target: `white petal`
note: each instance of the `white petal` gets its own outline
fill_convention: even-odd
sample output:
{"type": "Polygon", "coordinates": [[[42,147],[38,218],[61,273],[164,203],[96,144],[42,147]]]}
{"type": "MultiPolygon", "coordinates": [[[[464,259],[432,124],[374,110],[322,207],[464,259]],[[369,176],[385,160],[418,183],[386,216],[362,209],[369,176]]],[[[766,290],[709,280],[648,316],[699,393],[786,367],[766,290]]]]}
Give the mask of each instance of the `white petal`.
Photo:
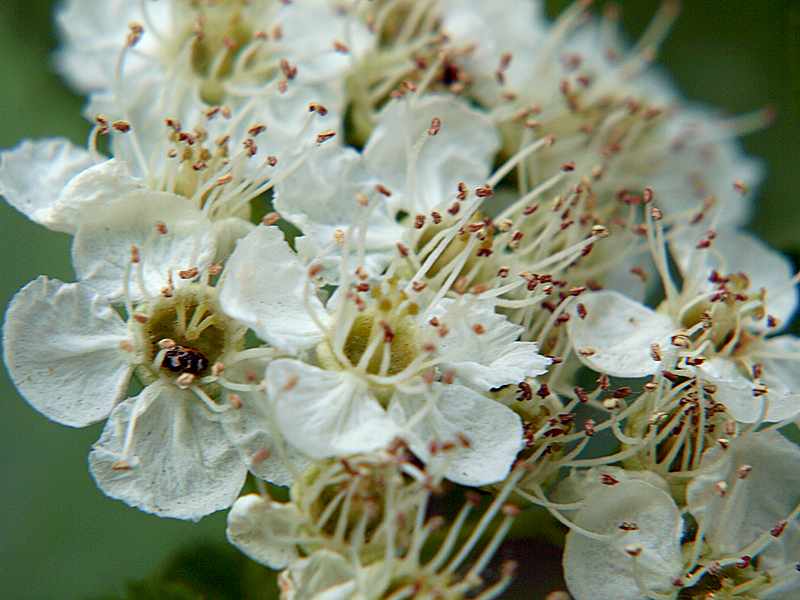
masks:
{"type": "MultiPolygon", "coordinates": [[[[260,338],[276,347],[293,353],[316,345],[323,338],[323,333],[312,319],[303,301],[304,289],[308,280],[307,270],[285,242],[282,232],[276,227],[262,227],[257,228],[240,241],[227,264],[220,288],[220,304],[227,314],[252,328],[260,338]]],[[[316,294],[310,291],[309,306],[323,322],[327,321],[327,316],[316,294]]]]}
{"type": "Polygon", "coordinates": [[[297,172],[276,187],[275,207],[281,215],[296,226],[320,248],[330,246],[338,232],[345,232],[355,224],[364,223],[368,226],[362,243],[359,231],[355,234],[357,239],[350,240],[350,249],[354,254],[357,248],[364,253],[365,266],[369,265],[371,273],[379,274],[396,252],[396,243],[402,239],[405,228],[398,224],[389,210],[385,198],[374,191],[376,180],[366,172],[360,155],[351,149],[334,146],[322,146],[297,172]],[[370,206],[364,207],[357,201],[360,194],[369,199],[370,206]]]}
{"type": "Polygon", "coordinates": [[[126,393],[132,368],[127,354],[119,345],[129,338],[125,324],[109,305],[87,288],[78,284],[67,284],[40,276],[21,290],[13,299],[6,314],[3,335],[6,365],[16,386],[32,406],[54,421],[75,427],[84,426],[105,418],[119,399],[126,393]]]}
{"type": "Polygon", "coordinates": [[[413,451],[434,469],[443,467],[447,478],[462,485],[479,486],[496,482],[505,478],[522,446],[522,425],[518,415],[505,406],[461,385],[447,385],[435,383],[428,395],[397,392],[392,400],[389,411],[392,417],[404,431],[403,436],[407,438],[413,451]],[[438,457],[430,454],[430,442],[457,442],[462,434],[469,441],[469,447],[449,451],[438,457]]]}
{"type": "MultiPolygon", "coordinates": [[[[223,388],[223,400],[229,404],[242,405],[222,423],[230,440],[241,452],[245,463],[254,475],[276,485],[287,486],[309,466],[310,460],[293,446],[289,445],[280,433],[274,413],[274,403],[268,400],[264,390],[240,391],[233,392],[223,388]],[[235,392],[236,400],[231,397],[235,392]]],[[[225,380],[236,383],[259,381],[263,378],[266,366],[266,360],[248,360],[225,367],[225,380]]]]}
{"type": "MultiPolygon", "coordinates": [[[[735,439],[727,450],[715,447],[705,453],[701,463],[701,473],[692,480],[687,489],[687,505],[693,516],[705,525],[706,538],[716,558],[737,553],[760,536],[774,527],[778,521],[786,518],[800,502],[800,471],[796,468],[800,461],[800,449],[777,432],[760,432],[735,439]],[[738,477],[737,470],[743,466],[748,466],[752,469],[744,480],[738,477]],[[717,488],[719,481],[728,485],[726,496],[721,498],[717,488]]],[[[773,560],[777,559],[786,540],[782,537],[772,541],[769,555],[773,560]]],[[[786,561],[797,562],[795,555],[786,561]]]]}
{"type": "MultiPolygon", "coordinates": [[[[732,417],[742,423],[755,423],[766,406],[766,412],[764,418],[765,422],[775,422],[790,418],[800,412],[800,388],[795,387],[796,373],[791,363],[797,362],[792,360],[782,361],[764,360],[764,382],[769,390],[769,394],[756,396],[753,392],[755,384],[745,371],[732,359],[717,357],[705,362],[698,369],[703,378],[716,386],[715,400],[723,404],[732,417]]],[[[770,340],[764,347],[778,346],[770,340]]]]}
{"type": "Polygon", "coordinates": [[[651,345],[658,342],[663,348],[676,328],[670,318],[654,311],[615,291],[599,291],[582,296],[581,301],[587,311],[586,317],[581,319],[575,310],[567,326],[573,346],[582,362],[596,371],[619,377],[641,377],[654,374],[660,365],[651,357],[651,345]]]}
{"type": "Polygon", "coordinates": [[[234,250],[239,240],[245,237],[255,228],[255,225],[239,217],[230,217],[216,220],[212,222],[216,239],[217,252],[216,262],[223,263],[231,254],[234,250]]]}
{"type": "Polygon", "coordinates": [[[146,190],[142,181],[134,177],[127,162],[111,158],[111,159],[89,167],[79,173],[68,182],[50,212],[55,219],[68,225],[71,232],[75,232],[82,222],[93,219],[98,210],[126,200],[127,193],[146,190]]]}
{"type": "Polygon", "coordinates": [[[485,183],[490,170],[493,157],[499,146],[497,130],[486,115],[468,107],[464,102],[446,96],[428,95],[421,98],[395,100],[387,104],[377,118],[377,124],[364,150],[364,157],[372,174],[399,197],[392,198],[393,204],[411,214],[425,213],[454,199],[458,183],[464,181],[469,187],[485,183]],[[413,180],[407,179],[407,165],[411,157],[411,148],[421,140],[424,144],[416,159],[413,180]],[[435,137],[426,134],[434,117],[441,119],[441,129],[435,137]]]}
{"type": "Polygon", "coordinates": [[[138,283],[135,273],[131,273],[129,292],[131,298],[136,301],[157,295],[167,283],[170,272],[176,287],[191,282],[178,277],[179,271],[195,267],[202,271],[210,265],[217,253],[212,224],[184,198],[163,192],[140,191],[129,193],[123,200],[105,209],[94,211],[92,219],[81,224],[73,243],[72,254],[76,272],[80,279],[111,301],[121,300],[125,294],[124,282],[130,269],[131,247],[135,245],[139,249],[145,291],[138,283]],[[165,224],[168,232],[163,234],[157,232],[157,224],[165,224]]]}
{"type": "Polygon", "coordinates": [[[196,520],[215,511],[229,507],[241,490],[247,471],[238,453],[227,439],[221,425],[214,420],[206,407],[190,391],[183,391],[169,384],[157,382],[143,389],[139,396],[126,400],[115,408],[89,458],[91,471],[99,487],[108,495],[140,509],[160,516],[196,520]],[[133,417],[135,422],[129,457],[123,454],[127,430],[133,417]],[[127,471],[112,468],[120,460],[126,460],[133,467],[127,471]]]}
{"type": "Polygon", "coordinates": [[[236,500],[228,515],[227,524],[227,537],[229,541],[250,558],[273,569],[283,569],[298,557],[295,540],[304,521],[303,516],[294,504],[275,502],[268,498],[255,494],[249,494],[236,500]]]}
{"type": "Polygon", "coordinates": [[[752,359],[763,364],[763,380],[769,391],[767,395],[769,400],[768,421],[778,421],[791,418],[800,413],[800,360],[800,338],[789,335],[785,335],[772,338],[768,338],[750,355],[752,359]]]}
{"type": "Polygon", "coordinates": [[[485,391],[508,384],[516,384],[528,378],[544,374],[552,361],[538,353],[537,343],[517,341],[523,331],[522,327],[511,322],[504,316],[496,313],[491,303],[476,301],[459,301],[443,300],[433,312],[450,330],[445,337],[438,339],[438,353],[443,359],[442,368],[454,370],[461,381],[479,391],[485,391]],[[476,328],[482,328],[483,333],[476,333],[476,328]]]}
{"type": "Polygon", "coordinates": [[[60,194],[71,178],[94,164],[94,159],[88,151],[75,145],[63,138],[56,138],[38,141],[24,141],[15,148],[0,153],[0,194],[13,206],[32,220],[53,230],[74,233],[77,223],[54,213],[54,209],[60,194]]]}
{"type": "Polygon", "coordinates": [[[600,598],[619,600],[643,600],[651,596],[638,588],[633,568],[637,568],[641,579],[650,591],[668,594],[673,591],[672,580],[681,574],[682,564],[680,541],[682,526],[680,511],[667,493],[645,482],[631,480],[596,490],[575,518],[577,525],[592,532],[611,535],[607,540],[592,539],[572,530],[567,535],[564,556],[565,577],[570,593],[578,600],[594,600],[600,598]],[[624,521],[638,525],[638,531],[621,531],[618,525],[624,521]],[[634,560],[625,551],[626,546],[640,548],[642,553],[634,560]]]}
{"type": "Polygon", "coordinates": [[[271,363],[267,370],[267,393],[275,403],[276,416],[282,432],[290,442],[310,456],[317,458],[375,450],[384,447],[396,434],[397,430],[392,421],[374,397],[370,394],[364,381],[344,371],[328,371],[294,360],[280,359],[271,363]]]}
{"type": "Polygon", "coordinates": [[[325,549],[315,551],[307,558],[290,563],[289,570],[284,574],[291,591],[288,598],[296,600],[318,600],[322,597],[328,600],[344,600],[350,596],[322,596],[325,592],[350,583],[355,575],[353,567],[351,562],[337,553],[325,549]]]}
{"type": "MultiPolygon", "coordinates": [[[[88,4],[80,0],[68,0],[58,6],[56,20],[64,41],[63,46],[56,55],[56,63],[59,70],[68,80],[71,85],[82,92],[108,88],[113,80],[114,69],[123,45],[129,22],[142,22],[143,18],[139,3],[133,3],[128,0],[105,0],[99,3],[88,4]]],[[[130,71],[139,69],[145,61],[140,57],[152,49],[154,36],[146,33],[137,47],[138,52],[129,53],[126,74],[130,77],[130,71]]],[[[149,17],[166,28],[168,24],[163,18],[164,2],[148,2],[149,17]]]]}

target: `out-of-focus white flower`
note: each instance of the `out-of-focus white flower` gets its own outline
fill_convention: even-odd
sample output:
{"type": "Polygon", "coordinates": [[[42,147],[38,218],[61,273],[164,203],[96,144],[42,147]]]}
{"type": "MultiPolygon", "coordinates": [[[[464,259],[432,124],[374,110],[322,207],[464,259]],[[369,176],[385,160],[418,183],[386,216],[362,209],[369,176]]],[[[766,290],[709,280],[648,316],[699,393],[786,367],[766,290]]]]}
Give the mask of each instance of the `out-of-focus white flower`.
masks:
{"type": "MultiPolygon", "coordinates": [[[[241,241],[229,261],[221,288],[221,303],[226,313],[246,324],[271,345],[291,353],[314,350],[311,362],[290,358],[272,361],[267,370],[268,395],[276,404],[276,417],[287,439],[315,458],[378,449],[402,432],[422,460],[437,461],[436,450],[442,444],[464,446],[456,452],[446,454],[449,479],[475,486],[503,479],[522,443],[519,417],[503,405],[464,386],[462,382],[483,388],[512,384],[543,373],[549,361],[537,353],[535,344],[514,341],[521,331],[475,299],[465,298],[458,302],[441,299],[446,289],[435,295],[400,288],[400,282],[390,277],[369,282],[365,271],[354,277],[343,262],[340,291],[323,306],[304,265],[291,253],[278,228],[259,227],[241,241]],[[465,343],[482,351],[466,357],[462,351],[465,343]],[[433,381],[444,377],[445,384],[433,381]]],[[[316,276],[320,267],[311,265],[309,273],[316,276]]]]}
{"type": "Polygon", "coordinates": [[[682,376],[697,376],[712,386],[709,390],[739,422],[778,421],[791,418],[800,411],[800,385],[792,365],[796,362],[798,341],[792,336],[767,337],[790,319],[796,309],[797,292],[791,264],[748,233],[722,229],[698,241],[693,237],[676,238],[672,247],[683,276],[683,289],[679,292],[668,274],[664,255],[659,258],[667,298],[656,311],[612,291],[595,292],[581,299],[581,315],[576,312],[569,324],[570,336],[577,355],[586,365],[600,372],[623,377],[643,377],[665,369],[682,376]]]}
{"type": "Polygon", "coordinates": [[[57,56],[57,65],[73,86],[84,92],[110,92],[121,75],[136,82],[137,89],[147,89],[152,98],[162,94],[199,99],[211,105],[236,103],[258,93],[268,83],[279,80],[296,80],[304,84],[323,84],[341,96],[343,84],[342,74],[352,61],[351,54],[360,55],[370,43],[363,25],[325,0],[309,0],[293,3],[264,0],[248,1],[242,0],[210,1],[170,0],[155,2],[131,2],[115,0],[90,5],[79,0],[66,0],[56,16],[63,38],[63,45],[57,56]],[[123,54],[126,45],[134,49],[123,54]]]}

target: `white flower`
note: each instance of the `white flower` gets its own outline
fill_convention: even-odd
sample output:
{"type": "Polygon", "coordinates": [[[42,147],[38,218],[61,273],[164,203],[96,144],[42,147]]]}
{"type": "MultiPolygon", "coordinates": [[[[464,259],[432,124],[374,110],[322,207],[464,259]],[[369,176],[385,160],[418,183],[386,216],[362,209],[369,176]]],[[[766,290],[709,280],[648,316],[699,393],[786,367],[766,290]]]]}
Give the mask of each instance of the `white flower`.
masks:
{"type": "Polygon", "coordinates": [[[107,159],[95,151],[89,152],[62,140],[25,141],[17,148],[0,153],[0,190],[9,203],[34,221],[55,230],[74,234],[84,220],[98,222],[102,214],[114,222],[128,218],[140,203],[162,201],[169,205],[181,204],[195,213],[194,221],[208,220],[212,223],[217,247],[217,260],[225,259],[236,241],[251,229],[251,207],[279,181],[288,176],[319,149],[320,142],[334,136],[335,132],[322,129],[317,123],[325,111],[308,113],[308,96],[294,90],[233,112],[222,108],[204,109],[195,103],[178,113],[161,112],[150,106],[133,121],[111,122],[105,118],[98,122],[95,133],[109,133],[112,138],[113,158],[107,159]]]}
{"type": "Polygon", "coordinates": [[[797,340],[793,336],[765,337],[790,319],[797,305],[797,292],[791,266],[788,261],[748,234],[728,229],[713,233],[713,242],[708,249],[708,240],[686,244],[692,237],[677,240],[672,246],[684,278],[682,292],[678,292],[669,277],[665,277],[667,298],[658,310],[654,311],[615,292],[603,291],[590,294],[580,299],[585,314],[582,318],[577,310],[569,324],[569,332],[574,349],[582,362],[597,371],[623,377],[640,377],[655,374],[661,369],[674,370],[678,375],[697,376],[716,387],[715,397],[737,421],[752,423],[762,418],[767,421],[782,421],[800,413],[800,383],[795,374],[797,340]]]}
{"type": "Polygon", "coordinates": [[[189,208],[182,202],[170,212],[170,199],[148,196],[114,215],[121,220],[113,226],[83,223],[76,234],[76,264],[85,281],[69,284],[41,277],[22,289],[9,306],[4,327],[5,360],[16,386],[33,407],[55,421],[72,426],[83,426],[108,418],[102,436],[91,452],[90,465],[97,483],[105,493],[154,514],[193,520],[230,505],[242,487],[248,466],[259,476],[286,485],[304,462],[295,450],[286,450],[266,408],[258,409],[264,395],[257,392],[263,369],[262,362],[256,379],[250,376],[242,359],[251,360],[260,350],[240,351],[246,328],[221,314],[214,289],[206,284],[208,261],[194,262],[204,248],[213,256],[213,240],[200,229],[179,227],[189,208]],[[136,397],[126,399],[132,374],[146,387],[136,397]],[[109,300],[125,302],[125,313],[114,311],[109,300]]]}
{"type": "Polygon", "coordinates": [[[268,395],[276,404],[276,418],[288,440],[312,456],[320,457],[379,449],[400,433],[408,437],[414,451],[424,458],[431,456],[431,443],[465,446],[448,458],[448,477],[464,484],[478,485],[503,479],[522,443],[519,417],[504,406],[462,385],[462,381],[488,392],[490,387],[512,384],[543,373],[549,361],[537,354],[535,344],[515,341],[523,329],[506,322],[473,298],[454,303],[400,288],[397,280],[391,278],[367,283],[365,274],[351,282],[352,275],[343,269],[340,291],[324,305],[318,298],[300,260],[292,255],[277,228],[259,227],[241,241],[229,261],[221,287],[220,302],[227,313],[247,325],[272,346],[293,353],[314,350],[313,355],[272,361],[267,370],[268,395]],[[465,345],[482,350],[476,356],[466,356],[460,351],[465,345]],[[451,383],[428,385],[439,375],[451,383]],[[452,335],[444,347],[438,341],[452,335]],[[486,334],[486,342],[473,339],[486,334]]]}
{"type": "Polygon", "coordinates": [[[251,494],[238,499],[229,513],[227,533],[230,541],[253,559],[274,568],[288,568],[278,579],[283,598],[374,599],[386,598],[390,591],[415,592],[418,597],[462,598],[471,591],[481,591],[476,597],[482,600],[499,597],[511,579],[513,569],[503,564],[500,581],[484,586],[483,572],[510,527],[519,509],[505,503],[518,478],[506,483],[472,527],[469,520],[481,502],[473,494],[460,510],[446,535],[438,538],[432,534],[447,524],[441,516],[427,517],[426,512],[441,483],[441,472],[436,469],[418,468],[402,445],[395,444],[390,450],[315,463],[292,487],[290,502],[277,502],[266,496],[251,494]]]}
{"type": "MultiPolygon", "coordinates": [[[[678,506],[662,487],[645,482],[637,472],[614,471],[614,477],[605,484],[585,482],[568,486],[571,493],[577,490],[582,499],[566,544],[564,560],[565,575],[571,593],[579,600],[601,596],[634,600],[649,598],[659,594],[674,599],[680,591],[699,592],[706,585],[713,585],[723,598],[740,598],[745,591],[757,598],[792,599],[800,586],[796,554],[800,541],[797,519],[800,508],[800,479],[795,472],[800,450],[777,432],[746,433],[722,448],[712,448],[705,453],[697,473],[686,489],[686,510],[694,520],[693,527],[684,526],[678,506]]],[[[568,495],[563,500],[575,500],[568,495]]]]}
{"type": "Polygon", "coordinates": [[[91,6],[79,0],[66,0],[57,15],[64,43],[57,56],[57,65],[73,86],[84,92],[108,92],[119,74],[121,58],[124,46],[135,46],[123,59],[125,75],[153,95],[169,87],[174,94],[201,98],[209,104],[227,103],[257,91],[266,84],[278,78],[297,79],[305,84],[325,83],[341,94],[341,75],[351,62],[350,51],[359,56],[369,42],[366,32],[361,24],[336,10],[327,0],[307,0],[295,3],[274,2],[270,0],[211,2],[189,2],[185,0],[169,0],[157,2],[131,2],[112,0],[91,6]]]}

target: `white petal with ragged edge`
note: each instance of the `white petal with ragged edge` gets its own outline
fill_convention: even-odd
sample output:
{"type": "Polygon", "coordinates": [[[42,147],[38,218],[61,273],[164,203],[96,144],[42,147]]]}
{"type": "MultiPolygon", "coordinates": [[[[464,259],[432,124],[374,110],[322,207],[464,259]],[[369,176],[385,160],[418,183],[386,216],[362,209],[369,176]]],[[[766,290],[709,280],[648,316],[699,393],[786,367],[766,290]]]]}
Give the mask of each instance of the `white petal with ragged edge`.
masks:
{"type": "Polygon", "coordinates": [[[248,384],[255,388],[249,391],[232,391],[224,387],[222,393],[223,401],[238,408],[223,421],[223,426],[230,440],[242,452],[242,459],[254,475],[275,485],[288,486],[309,466],[310,460],[296,448],[288,444],[279,431],[274,412],[274,403],[269,400],[263,390],[258,388],[254,382],[260,382],[264,375],[267,360],[247,360],[226,366],[224,373],[225,381],[237,384],[248,384]]]}
{"type": "Polygon", "coordinates": [[[322,339],[324,334],[309,314],[308,309],[312,310],[323,324],[327,322],[328,317],[314,290],[309,291],[308,308],[304,302],[304,291],[308,280],[307,269],[289,247],[281,231],[276,227],[260,226],[242,239],[228,261],[220,287],[220,304],[225,313],[253,329],[259,337],[273,346],[293,353],[313,347],[322,339]]]}
{"type": "Polygon", "coordinates": [[[296,360],[280,359],[270,363],[266,374],[268,396],[275,402],[275,414],[281,430],[289,442],[300,448],[311,457],[319,458],[371,451],[384,447],[396,436],[397,428],[386,412],[370,393],[365,381],[345,371],[326,371],[296,360]]]}
{"type": "Polygon", "coordinates": [[[3,332],[5,362],[14,383],[31,405],[50,419],[69,426],[81,427],[105,418],[127,391],[134,357],[120,347],[129,337],[126,325],[111,307],[88,288],[78,284],[67,284],[44,277],[40,277],[21,289],[8,306],[3,332]]]}
{"type": "Polygon", "coordinates": [[[403,432],[401,436],[408,440],[413,451],[434,469],[443,469],[446,477],[454,482],[471,486],[485,485],[502,480],[507,476],[516,457],[523,445],[521,420],[518,415],[505,406],[466,387],[457,384],[447,385],[435,383],[428,394],[397,392],[391,401],[389,412],[403,432]],[[462,434],[469,443],[469,447],[455,449],[433,457],[430,451],[431,442],[445,443],[454,442],[459,447],[459,438],[462,434]]]}
{"type": "Polygon", "coordinates": [[[651,345],[656,343],[664,348],[677,328],[669,317],[658,313],[614,291],[600,291],[581,296],[581,302],[587,310],[586,318],[581,318],[575,310],[567,326],[572,344],[581,361],[595,371],[621,377],[641,377],[654,374],[660,365],[651,356],[651,345]]]}
{"type": "Polygon", "coordinates": [[[247,470],[238,452],[230,443],[217,419],[193,393],[160,381],[147,387],[137,396],[118,405],[111,414],[100,438],[91,451],[89,459],[91,470],[96,482],[105,494],[142,510],[164,517],[197,520],[215,511],[230,507],[245,481],[247,470]],[[126,434],[131,418],[136,418],[129,457],[123,454],[126,434]],[[133,467],[128,470],[113,469],[114,464],[124,459],[133,467]]]}
{"type": "Polygon", "coordinates": [[[139,250],[145,291],[141,289],[133,268],[130,278],[129,294],[132,300],[137,301],[157,295],[166,284],[171,273],[175,287],[187,284],[191,279],[185,280],[178,276],[179,271],[195,267],[202,271],[210,265],[217,253],[213,228],[210,221],[184,198],[173,194],[143,190],[129,193],[115,205],[93,212],[92,217],[80,226],[74,240],[72,250],[73,263],[79,279],[110,301],[119,301],[125,297],[124,282],[131,263],[131,248],[134,244],[139,250]],[[163,234],[156,231],[159,224],[165,224],[167,232],[163,234]]]}
{"type": "Polygon", "coordinates": [[[528,378],[544,374],[552,361],[538,353],[537,343],[517,341],[524,328],[511,322],[504,316],[496,313],[491,302],[463,299],[456,301],[445,299],[432,312],[449,330],[447,335],[436,340],[438,344],[438,354],[443,360],[440,368],[453,370],[462,382],[480,391],[487,391],[492,388],[518,383],[528,378]],[[476,327],[484,333],[476,333],[476,327]]]}
{"type": "Polygon", "coordinates": [[[241,497],[234,503],[228,515],[226,535],[229,541],[250,558],[266,566],[276,570],[283,569],[299,557],[295,541],[299,534],[300,528],[304,521],[303,516],[294,504],[276,502],[256,494],[250,494],[241,497]]]}
{"type": "Polygon", "coordinates": [[[67,184],[77,174],[93,165],[96,159],[85,149],[77,146],[62,137],[35,141],[25,140],[16,147],[0,153],[0,194],[15,208],[37,223],[56,231],[75,233],[76,221],[56,213],[56,209],[59,197],[67,184]]]}
{"type": "Polygon", "coordinates": [[[644,600],[649,597],[648,591],[667,594],[673,592],[672,581],[681,574],[682,564],[680,541],[682,526],[680,511],[670,496],[660,489],[642,481],[631,480],[596,489],[587,503],[574,517],[577,525],[592,532],[610,535],[608,540],[591,539],[574,530],[567,534],[564,555],[565,577],[569,591],[578,600],[593,600],[600,598],[619,600],[644,600]],[[639,529],[634,531],[622,531],[618,525],[623,522],[635,523],[639,529]],[[624,551],[629,546],[641,549],[639,556],[635,560],[624,551]],[[638,577],[649,589],[640,590],[633,570],[638,569],[638,577]]]}
{"type": "Polygon", "coordinates": [[[486,115],[471,108],[464,102],[447,96],[428,95],[421,98],[415,97],[390,101],[377,117],[377,123],[362,154],[371,174],[392,191],[393,195],[389,200],[395,210],[404,210],[411,214],[426,213],[435,208],[441,208],[455,199],[458,183],[463,182],[472,187],[486,183],[499,142],[496,128],[486,115]],[[416,161],[413,181],[407,178],[407,168],[414,146],[422,140],[423,144],[416,161]],[[437,135],[429,137],[426,133],[434,117],[441,119],[441,129],[437,135]]]}

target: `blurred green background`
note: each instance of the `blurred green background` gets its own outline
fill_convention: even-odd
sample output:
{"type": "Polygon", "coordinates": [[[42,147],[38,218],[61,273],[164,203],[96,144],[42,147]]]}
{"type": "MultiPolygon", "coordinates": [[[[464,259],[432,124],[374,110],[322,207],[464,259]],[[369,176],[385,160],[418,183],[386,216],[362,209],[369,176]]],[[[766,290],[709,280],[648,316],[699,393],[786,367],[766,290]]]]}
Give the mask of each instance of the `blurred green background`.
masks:
{"type": "MultiPolygon", "coordinates": [[[[99,433],[99,426],[76,431],[51,423],[36,413],[19,398],[3,372],[0,426],[0,478],[4,487],[0,529],[0,597],[12,599],[79,598],[111,597],[124,591],[126,582],[148,575],[181,546],[224,540],[224,514],[216,515],[198,524],[156,519],[104,497],[93,484],[86,467],[86,452],[99,433]]],[[[686,0],[681,16],[660,57],[686,96],[737,114],[771,104],[779,111],[775,125],[744,140],[748,152],[765,160],[770,172],[762,188],[754,228],[774,245],[796,256],[800,254],[796,192],[800,137],[800,2],[793,0],[686,0]]],[[[51,68],[50,54],[56,43],[51,18],[53,2],[46,0],[4,0],[0,5],[0,147],[11,147],[24,137],[66,136],[82,144],[88,129],[79,112],[83,101],[64,86],[51,68]]],[[[0,255],[5,256],[1,303],[6,304],[17,289],[40,274],[71,280],[68,238],[33,225],[3,203],[0,207],[0,255]]],[[[632,36],[641,31],[658,4],[658,0],[622,0],[624,26],[632,36]]],[[[233,568],[230,556],[208,552],[207,559],[223,569],[233,568]]],[[[528,562],[520,575],[529,582],[541,581],[541,570],[528,562]]],[[[503,554],[533,554],[524,542],[515,542],[503,554]]],[[[544,594],[530,591],[508,594],[509,598],[540,598],[544,594]]],[[[554,12],[570,3],[565,0],[548,2],[554,12]]],[[[555,559],[546,567],[554,571],[555,559]]]]}

